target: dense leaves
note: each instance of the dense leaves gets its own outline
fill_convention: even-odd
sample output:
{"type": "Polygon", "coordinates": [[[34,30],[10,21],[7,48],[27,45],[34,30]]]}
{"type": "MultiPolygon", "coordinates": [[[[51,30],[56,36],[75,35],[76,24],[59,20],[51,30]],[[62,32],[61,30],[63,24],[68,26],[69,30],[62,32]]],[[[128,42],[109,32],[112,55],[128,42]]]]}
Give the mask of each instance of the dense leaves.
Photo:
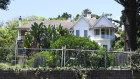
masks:
{"type": "MultiPolygon", "coordinates": [[[[2,22],[1,24],[0,31],[0,47],[5,47],[14,48],[16,43],[17,36],[17,32],[16,28],[17,28],[19,24],[18,20],[14,20],[10,21],[6,22],[6,23],[5,27],[2,22]]],[[[7,62],[5,61],[11,62],[12,58],[13,60],[14,54],[14,50],[10,49],[12,50],[8,49],[0,49],[0,61],[3,62],[7,62]]]]}
{"type": "Polygon", "coordinates": [[[33,56],[31,56],[29,61],[28,62],[29,65],[35,67],[37,67],[42,66],[40,67],[45,66],[54,67],[56,63],[55,62],[56,55],[53,55],[55,54],[51,51],[43,51],[35,53],[33,56]]]}
{"type": "Polygon", "coordinates": [[[53,25],[46,26],[42,23],[39,24],[35,23],[34,23],[31,28],[32,29],[28,31],[28,33],[27,31],[25,35],[24,46],[25,46],[29,48],[31,47],[36,48],[50,48],[50,41],[54,41],[60,36],[64,36],[69,34],[68,30],[66,29],[62,29],[64,28],[60,25],[57,27],[56,27],[53,25]]]}
{"type": "Polygon", "coordinates": [[[0,0],[0,9],[7,10],[9,3],[10,5],[10,0],[0,0]]]}
{"type": "Polygon", "coordinates": [[[56,41],[52,42],[51,43],[51,48],[62,48],[62,46],[66,46],[66,48],[71,49],[82,49],[85,48],[83,49],[95,50],[99,49],[99,47],[98,43],[97,43],[94,41],[90,41],[90,39],[86,37],[79,37],[75,36],[70,35],[63,37],[59,37],[56,41]]]}

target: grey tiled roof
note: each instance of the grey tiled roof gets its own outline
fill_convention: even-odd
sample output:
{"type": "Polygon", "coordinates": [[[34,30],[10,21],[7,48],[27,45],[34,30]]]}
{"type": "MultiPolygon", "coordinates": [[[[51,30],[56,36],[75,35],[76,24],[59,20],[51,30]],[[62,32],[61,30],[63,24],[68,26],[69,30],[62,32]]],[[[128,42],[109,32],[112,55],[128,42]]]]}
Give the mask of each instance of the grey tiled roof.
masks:
{"type": "Polygon", "coordinates": [[[91,18],[89,18],[85,17],[92,26],[97,20],[95,17],[91,18]]]}
{"type": "Polygon", "coordinates": [[[43,20],[45,21],[41,20],[35,20],[37,21],[32,21],[27,24],[24,25],[19,27],[18,29],[27,29],[31,28],[31,25],[35,23],[34,22],[38,23],[38,24],[42,22],[43,22],[45,26],[51,25],[55,25],[56,27],[60,25],[60,23],[63,27],[64,28],[70,28],[72,26],[73,22],[65,20],[43,20]]]}
{"type": "MultiPolygon", "coordinates": [[[[37,21],[32,21],[27,24],[23,25],[17,28],[20,29],[27,29],[31,28],[32,24],[34,24],[34,22],[38,23],[38,24],[42,22],[43,22],[45,26],[51,25],[55,25],[56,27],[60,25],[60,23],[63,27],[64,28],[69,28],[67,29],[71,28],[74,23],[75,22],[73,22],[66,20],[43,20],[45,21],[41,20],[35,20],[37,21]]],[[[85,17],[85,20],[86,18],[88,22],[92,25],[96,22],[97,19],[95,17],[91,18],[89,18],[85,17]]]]}

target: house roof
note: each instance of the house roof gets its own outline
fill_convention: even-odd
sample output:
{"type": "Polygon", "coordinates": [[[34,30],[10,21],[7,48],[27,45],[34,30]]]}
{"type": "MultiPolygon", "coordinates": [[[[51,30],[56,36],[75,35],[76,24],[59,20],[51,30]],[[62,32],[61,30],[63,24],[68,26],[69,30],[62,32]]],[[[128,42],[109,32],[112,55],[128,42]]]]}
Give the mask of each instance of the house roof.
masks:
{"type": "Polygon", "coordinates": [[[103,13],[102,16],[95,22],[91,28],[96,28],[103,27],[107,27],[116,28],[114,26],[107,18],[103,13]],[[110,26],[103,25],[97,26],[97,25],[103,18],[107,21],[106,22],[110,24],[110,26]]]}
{"type": "Polygon", "coordinates": [[[21,26],[16,29],[30,29],[33,23],[34,25],[34,22],[39,23],[43,22],[44,24],[44,25],[48,26],[49,25],[55,25],[56,27],[60,25],[60,23],[63,27],[64,28],[70,29],[71,28],[81,19],[83,18],[86,22],[90,24],[91,27],[90,28],[104,27],[113,27],[114,29],[114,25],[108,20],[104,14],[97,20],[94,16],[93,18],[89,18],[82,16],[77,20],[78,21],[73,22],[66,20],[40,20],[32,21],[27,24],[21,26]],[[102,18],[106,18],[104,19],[111,25],[109,26],[103,26],[105,25],[100,26],[96,26],[97,23],[100,22],[100,21],[102,18]]]}
{"type": "Polygon", "coordinates": [[[18,29],[27,29],[31,28],[32,24],[34,24],[34,22],[39,23],[43,22],[44,24],[44,25],[48,26],[49,25],[55,25],[56,27],[60,25],[60,23],[63,27],[64,28],[70,28],[72,26],[73,22],[64,20],[43,20],[45,21],[41,20],[35,20],[37,21],[32,21],[27,24],[26,24],[22,26],[18,27],[18,29]]]}
{"type": "Polygon", "coordinates": [[[76,22],[75,20],[75,24],[74,22],[73,25],[71,27],[72,29],[74,25],[80,21],[80,19],[84,19],[86,22],[90,24],[91,27],[94,23],[95,23],[97,19],[95,17],[91,18],[85,17],[83,15],[80,17],[79,18],[76,22]]]}
{"type": "Polygon", "coordinates": [[[85,17],[92,26],[96,21],[97,20],[96,17],[90,18],[85,17]]]}

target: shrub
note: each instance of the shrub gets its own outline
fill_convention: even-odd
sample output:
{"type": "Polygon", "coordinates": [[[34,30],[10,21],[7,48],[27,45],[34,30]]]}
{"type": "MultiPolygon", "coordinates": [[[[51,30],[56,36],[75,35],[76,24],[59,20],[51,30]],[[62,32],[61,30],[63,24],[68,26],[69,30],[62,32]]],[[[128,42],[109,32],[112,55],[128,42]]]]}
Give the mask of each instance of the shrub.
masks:
{"type": "Polygon", "coordinates": [[[32,55],[28,61],[30,66],[35,67],[37,67],[42,66],[40,67],[45,66],[54,67],[55,65],[55,61],[56,55],[51,51],[43,51],[35,53],[33,56],[32,55]]]}
{"type": "Polygon", "coordinates": [[[8,69],[9,67],[9,65],[5,63],[0,63],[0,69],[8,69]]]}
{"type": "Polygon", "coordinates": [[[66,46],[66,48],[71,49],[79,49],[94,50],[98,50],[100,48],[97,42],[93,41],[92,41],[87,37],[79,37],[71,35],[67,35],[69,36],[63,37],[62,36],[57,39],[57,40],[53,42],[52,40],[51,44],[51,48],[62,48],[62,46],[66,46]]]}

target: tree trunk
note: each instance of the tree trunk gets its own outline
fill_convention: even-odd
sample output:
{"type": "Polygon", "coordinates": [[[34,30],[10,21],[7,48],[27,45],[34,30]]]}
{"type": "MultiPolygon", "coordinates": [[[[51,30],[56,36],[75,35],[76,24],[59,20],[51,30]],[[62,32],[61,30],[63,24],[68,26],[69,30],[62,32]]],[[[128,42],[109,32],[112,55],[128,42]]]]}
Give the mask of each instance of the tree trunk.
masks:
{"type": "Polygon", "coordinates": [[[136,0],[126,0],[125,5],[125,23],[124,21],[125,29],[125,46],[124,50],[127,51],[131,51],[129,50],[135,51],[137,49],[136,38],[136,30],[137,32],[136,23],[136,0]]]}

